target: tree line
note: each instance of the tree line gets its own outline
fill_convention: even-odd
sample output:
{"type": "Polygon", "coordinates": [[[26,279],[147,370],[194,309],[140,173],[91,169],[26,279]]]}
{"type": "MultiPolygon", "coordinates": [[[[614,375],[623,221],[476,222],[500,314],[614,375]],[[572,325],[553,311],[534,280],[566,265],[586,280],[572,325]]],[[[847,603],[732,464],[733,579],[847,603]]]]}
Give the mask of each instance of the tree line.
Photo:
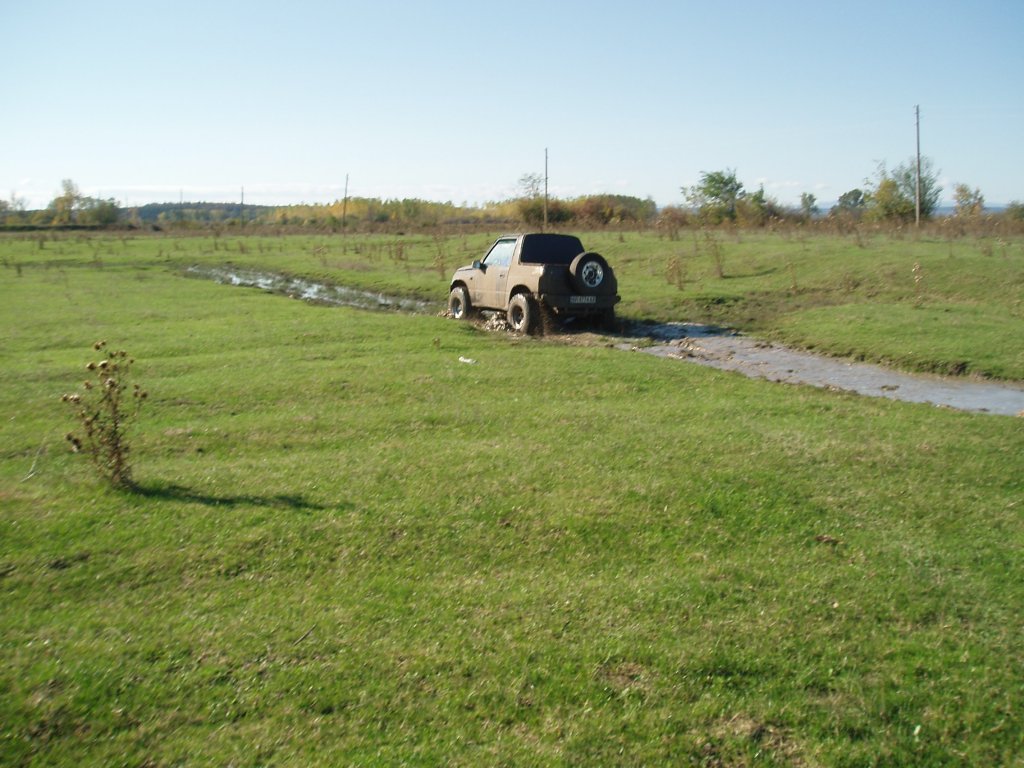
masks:
{"type": "MultiPolygon", "coordinates": [[[[18,198],[0,202],[0,227],[17,228],[83,227],[188,228],[216,225],[237,226],[314,227],[331,229],[420,228],[454,225],[507,226],[580,226],[585,227],[666,225],[672,228],[686,225],[760,227],[776,222],[803,222],[826,219],[848,222],[906,223],[916,219],[917,166],[913,159],[889,170],[883,163],[863,185],[843,193],[828,211],[821,211],[814,193],[802,193],[799,207],[781,205],[761,187],[750,192],[739,179],[735,169],[701,172],[698,184],[681,187],[684,204],[659,208],[652,199],[610,194],[585,195],[569,199],[549,197],[543,193],[543,176],[527,173],[519,179],[519,195],[506,200],[474,205],[411,199],[348,198],[329,203],[271,206],[200,202],[154,203],[131,208],[120,207],[116,200],[85,197],[71,179],[62,180],[61,192],[44,209],[29,211],[18,198]]],[[[941,191],[932,160],[923,157],[920,178],[920,215],[924,221],[935,216],[941,191]]],[[[955,217],[978,219],[985,213],[985,200],[980,190],[960,183],[954,188],[955,217]]],[[[1010,219],[1024,222],[1024,204],[1014,201],[1002,215],[1010,219]]]]}
{"type": "MultiPolygon", "coordinates": [[[[681,188],[684,198],[703,224],[718,224],[729,222],[750,226],[762,225],[771,220],[795,216],[808,220],[822,215],[815,195],[806,192],[802,194],[800,208],[786,210],[764,192],[763,186],[753,193],[748,193],[734,170],[727,169],[722,171],[702,172],[699,184],[681,188]]],[[[916,161],[912,159],[891,169],[880,163],[873,178],[865,180],[864,186],[845,191],[827,213],[828,217],[859,221],[904,223],[915,220],[918,215],[918,170],[916,161]]],[[[920,186],[919,211],[922,220],[931,219],[936,213],[942,189],[938,182],[938,174],[930,158],[922,157],[919,181],[920,186]]],[[[984,212],[984,198],[979,189],[958,183],[954,190],[954,216],[978,217],[984,212]]],[[[1024,218],[1024,206],[1014,202],[1007,210],[1016,218],[1024,218]]]]}
{"type": "MultiPolygon", "coordinates": [[[[545,201],[538,195],[524,195],[507,200],[475,206],[417,199],[389,199],[354,197],[329,203],[270,206],[198,202],[158,203],[122,208],[113,200],[99,200],[81,195],[73,180],[63,180],[61,193],[44,209],[28,211],[19,200],[0,201],[0,225],[11,227],[98,227],[118,225],[155,228],[190,228],[211,225],[243,226],[260,225],[294,227],[313,226],[334,229],[377,227],[385,225],[401,227],[432,227],[457,224],[502,225],[524,224],[541,227],[545,219],[545,201]]],[[[653,200],[621,195],[602,194],[547,201],[547,222],[554,224],[578,224],[590,226],[640,225],[654,221],[659,209],[653,200]]]]}
{"type": "Polygon", "coordinates": [[[60,227],[65,226],[99,227],[117,224],[123,215],[116,200],[95,198],[83,195],[75,183],[68,178],[62,181],[61,193],[53,199],[43,211],[26,211],[24,201],[12,194],[10,201],[0,200],[0,223],[8,225],[35,225],[60,227]]]}

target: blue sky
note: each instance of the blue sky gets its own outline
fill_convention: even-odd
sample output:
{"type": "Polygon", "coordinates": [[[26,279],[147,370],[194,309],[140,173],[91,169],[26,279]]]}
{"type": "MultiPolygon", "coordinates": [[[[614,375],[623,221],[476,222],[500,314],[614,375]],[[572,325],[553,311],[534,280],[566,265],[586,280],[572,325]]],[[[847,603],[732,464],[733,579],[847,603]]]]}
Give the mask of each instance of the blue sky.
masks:
{"type": "Polygon", "coordinates": [[[873,175],[879,162],[894,166],[914,156],[914,105],[920,105],[922,152],[933,159],[948,201],[956,182],[978,187],[991,205],[1024,199],[1024,4],[1023,0],[946,2],[624,2],[391,2],[387,0],[262,2],[16,2],[0,0],[4,79],[0,110],[0,196],[17,195],[33,207],[46,205],[69,177],[87,194],[135,205],[156,201],[237,201],[271,204],[340,200],[348,173],[350,195],[479,203],[513,196],[523,173],[542,172],[548,148],[551,194],[564,197],[603,192],[651,197],[661,205],[681,203],[680,186],[696,184],[702,171],[733,169],[749,191],[760,186],[783,204],[795,204],[804,191],[830,202],[873,175]]]}

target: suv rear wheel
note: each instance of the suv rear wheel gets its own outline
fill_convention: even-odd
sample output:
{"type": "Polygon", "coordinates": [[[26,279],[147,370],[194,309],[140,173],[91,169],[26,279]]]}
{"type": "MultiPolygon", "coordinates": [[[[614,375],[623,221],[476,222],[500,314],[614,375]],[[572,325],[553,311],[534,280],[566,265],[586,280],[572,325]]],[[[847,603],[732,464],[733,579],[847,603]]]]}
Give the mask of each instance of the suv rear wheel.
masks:
{"type": "Polygon", "coordinates": [[[508,324],[514,333],[527,334],[534,332],[538,316],[538,309],[532,297],[523,293],[517,293],[510,300],[506,315],[508,324]]]}

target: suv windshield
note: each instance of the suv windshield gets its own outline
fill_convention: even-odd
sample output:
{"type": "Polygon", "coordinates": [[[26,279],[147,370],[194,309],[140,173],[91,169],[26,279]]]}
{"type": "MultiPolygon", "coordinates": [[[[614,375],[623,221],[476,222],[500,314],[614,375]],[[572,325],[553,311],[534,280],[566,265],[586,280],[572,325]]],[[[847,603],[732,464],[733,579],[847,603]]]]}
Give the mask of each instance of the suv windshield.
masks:
{"type": "Polygon", "coordinates": [[[531,234],[524,236],[520,260],[524,262],[568,266],[576,256],[584,251],[581,241],[576,236],[552,234],[531,234]]]}

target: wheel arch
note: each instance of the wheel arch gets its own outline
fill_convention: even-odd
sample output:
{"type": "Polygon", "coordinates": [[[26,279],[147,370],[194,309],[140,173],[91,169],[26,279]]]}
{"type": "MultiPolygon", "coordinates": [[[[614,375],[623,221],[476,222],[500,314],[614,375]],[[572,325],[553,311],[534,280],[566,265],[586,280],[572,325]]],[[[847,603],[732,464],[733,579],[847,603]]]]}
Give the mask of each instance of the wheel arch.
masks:
{"type": "Polygon", "coordinates": [[[507,292],[505,304],[506,308],[507,308],[513,297],[518,294],[523,294],[530,298],[535,298],[534,293],[529,287],[523,284],[516,284],[507,292]]]}

